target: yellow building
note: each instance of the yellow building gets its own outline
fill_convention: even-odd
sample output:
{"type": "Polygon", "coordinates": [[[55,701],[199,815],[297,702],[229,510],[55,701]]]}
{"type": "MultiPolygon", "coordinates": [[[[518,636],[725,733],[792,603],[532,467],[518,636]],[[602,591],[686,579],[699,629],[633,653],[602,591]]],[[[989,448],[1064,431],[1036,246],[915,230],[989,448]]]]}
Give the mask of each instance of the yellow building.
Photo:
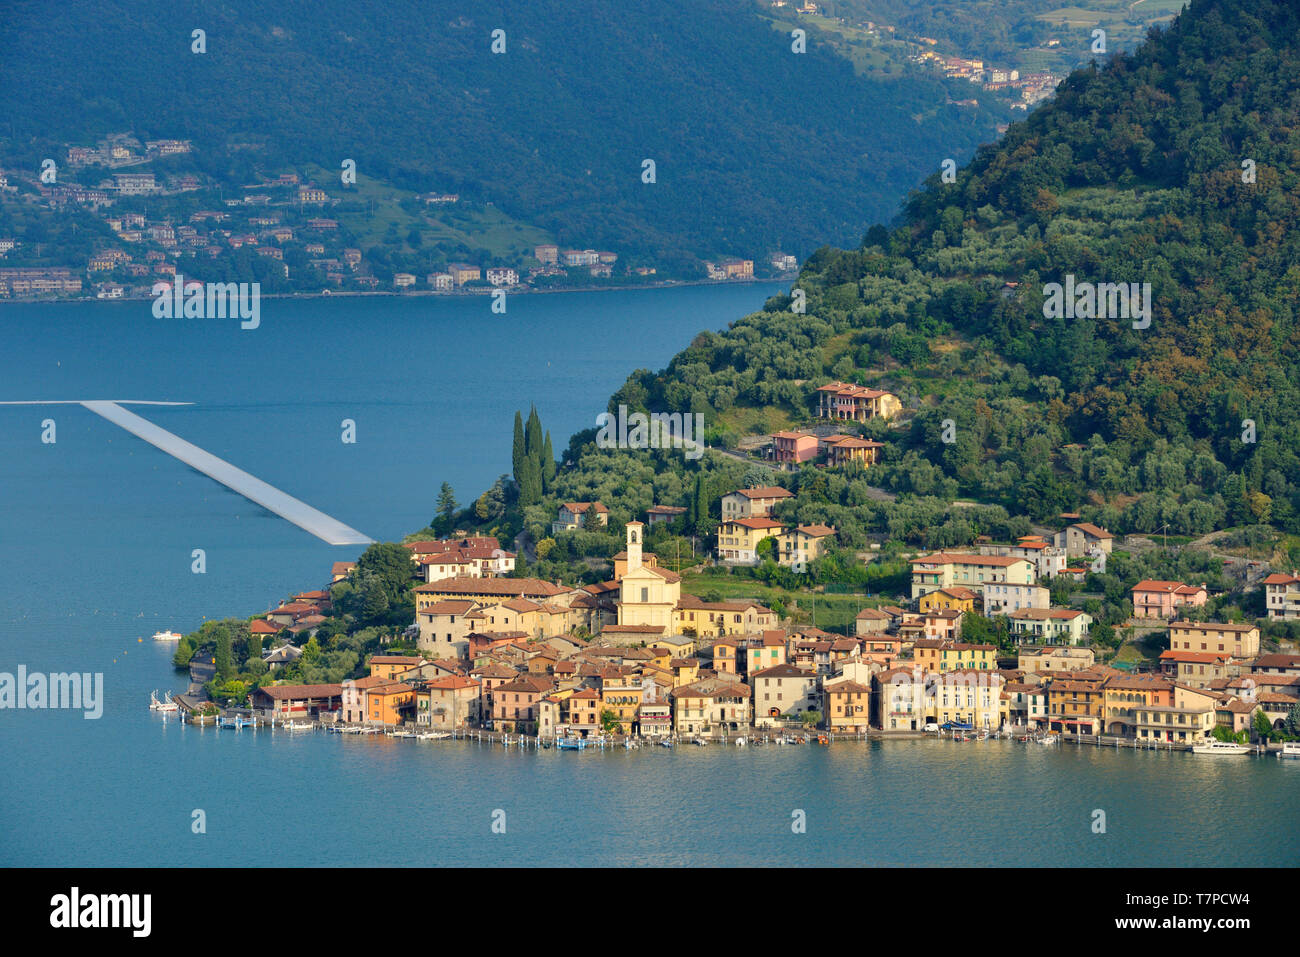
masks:
{"type": "Polygon", "coordinates": [[[961,586],[951,586],[927,593],[918,600],[918,611],[925,612],[946,609],[952,609],[957,611],[974,613],[977,596],[975,592],[961,586]]]}
{"type": "Polygon", "coordinates": [[[931,639],[920,639],[913,644],[913,655],[915,663],[927,672],[938,673],[973,670],[978,671],[996,671],[996,646],[988,644],[979,644],[931,639]]]}
{"type": "Polygon", "coordinates": [[[819,444],[825,454],[827,466],[840,467],[854,463],[867,466],[878,463],[884,446],[881,442],[861,438],[856,436],[834,435],[821,440],[819,444]]]}
{"type": "Polygon", "coordinates": [[[640,676],[630,667],[607,668],[601,675],[600,707],[602,715],[608,711],[614,714],[622,728],[622,733],[630,733],[636,720],[643,698],[643,691],[640,676]]]}
{"type": "Polygon", "coordinates": [[[677,633],[699,636],[739,636],[775,629],[778,617],[772,610],[752,601],[706,602],[690,594],[681,597],[674,615],[673,630],[677,633]]]}
{"type": "Polygon", "coordinates": [[[725,519],[719,526],[717,532],[717,554],[720,561],[727,564],[737,564],[754,565],[760,563],[757,551],[758,544],[764,539],[770,537],[778,540],[784,529],[782,523],[767,517],[725,519]]]}
{"type": "Polygon", "coordinates": [[[855,681],[849,680],[826,686],[824,690],[824,720],[828,730],[849,733],[856,733],[868,730],[869,720],[870,688],[855,681]]]}

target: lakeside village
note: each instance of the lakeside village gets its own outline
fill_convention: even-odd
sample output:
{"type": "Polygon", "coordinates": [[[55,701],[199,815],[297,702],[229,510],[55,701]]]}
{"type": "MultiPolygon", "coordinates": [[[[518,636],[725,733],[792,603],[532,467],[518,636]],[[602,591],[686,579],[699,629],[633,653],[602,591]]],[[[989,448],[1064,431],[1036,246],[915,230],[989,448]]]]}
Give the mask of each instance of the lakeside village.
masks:
{"type": "MultiPolygon", "coordinates": [[[[644,548],[648,529],[682,520],[687,508],[661,505],[626,523],[610,579],[580,586],[516,575],[516,557],[491,536],[465,536],[372,546],[357,562],[335,562],[329,587],[300,593],[247,623],[247,642],[261,677],[225,712],[206,696],[221,654],[230,662],[231,646],[209,655],[202,631],[186,641],[191,691],[166,703],[194,720],[237,726],[256,723],[413,737],[483,736],[560,747],[721,740],[743,743],[936,733],[961,740],[993,736],[1242,754],[1257,750],[1300,755],[1300,655],[1261,635],[1267,625],[1300,620],[1300,575],[1242,561],[1243,585],[1263,590],[1267,615],[1252,623],[1203,620],[1212,595],[1204,583],[1162,580],[1125,582],[1132,608],[1130,631],[1163,648],[1151,662],[1123,660],[1089,637],[1094,620],[1084,609],[1053,604],[1054,581],[1081,581],[1105,565],[1117,543],[1108,531],[1066,512],[1057,531],[909,558],[909,592],[864,602],[844,634],[800,624],[755,600],[706,600],[682,590],[683,578],[644,548]],[[314,636],[329,625],[337,602],[376,570],[374,550],[396,553],[397,573],[414,597],[415,620],[365,663],[365,677],[333,684],[288,683],[276,672],[322,652],[314,636]],[[992,644],[963,633],[994,616],[1006,617],[1009,643],[992,644]]],[[[834,527],[781,523],[772,513],[792,492],[770,486],[739,488],[721,496],[713,560],[719,566],[751,567],[768,558],[795,573],[805,569],[834,541],[834,527]]],[[[609,508],[593,501],[562,503],[551,526],[552,534],[609,528],[609,508]]],[[[898,397],[868,389],[868,400],[887,415],[898,397]]],[[[827,394],[862,390],[833,382],[827,394]]]]}
{"type": "MultiPolygon", "coordinates": [[[[906,52],[905,59],[908,63],[930,67],[950,79],[961,79],[980,86],[984,91],[1001,93],[1012,98],[1009,109],[1024,112],[1051,96],[1065,76],[1048,70],[1022,71],[1013,67],[988,64],[981,58],[940,54],[935,48],[940,44],[940,40],[863,18],[849,19],[843,16],[831,16],[823,11],[817,3],[806,0],[796,5],[793,0],[769,0],[769,6],[775,10],[787,8],[796,15],[824,17],[840,25],[862,33],[873,41],[895,44],[906,52]]],[[[1063,46],[1060,39],[1053,37],[1045,40],[1041,47],[1046,50],[1058,50],[1063,46]]],[[[977,99],[951,101],[960,106],[978,106],[977,99]]],[[[999,133],[1005,132],[1005,125],[999,125],[999,133]]]]}
{"type": "MultiPolygon", "coordinates": [[[[0,267],[0,299],[93,298],[110,300],[152,298],[155,282],[171,282],[178,273],[201,285],[202,276],[217,281],[260,281],[265,293],[473,293],[496,289],[593,288],[614,282],[655,284],[656,266],[620,264],[618,252],[540,243],[516,262],[482,254],[477,262],[445,262],[426,272],[394,271],[349,229],[350,205],[365,213],[361,198],[343,186],[331,191],[291,171],[235,188],[221,187],[195,172],[166,172],[166,163],[193,154],[190,140],[139,141],[127,133],[110,135],[96,147],[68,146],[64,163],[33,172],[0,171],[0,202],[21,204],[24,218],[48,216],[57,224],[91,226],[83,265],[49,265],[40,259],[28,262],[22,240],[0,234],[0,259],[15,263],[0,267]]],[[[713,281],[755,279],[754,259],[733,258],[704,264],[704,276],[713,281]]],[[[459,193],[431,192],[412,196],[406,203],[413,216],[461,205],[459,193]]],[[[761,262],[763,276],[793,276],[799,264],[793,255],[777,251],[761,262]]]]}

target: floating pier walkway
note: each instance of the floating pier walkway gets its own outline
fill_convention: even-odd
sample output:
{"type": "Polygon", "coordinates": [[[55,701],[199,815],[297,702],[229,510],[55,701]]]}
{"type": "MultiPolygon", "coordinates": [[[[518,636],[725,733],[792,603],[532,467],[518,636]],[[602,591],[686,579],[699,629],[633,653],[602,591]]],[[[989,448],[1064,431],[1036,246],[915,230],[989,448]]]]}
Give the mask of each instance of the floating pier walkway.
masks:
{"type": "Polygon", "coordinates": [[[26,402],[4,402],[0,405],[38,405],[79,404],[220,483],[331,545],[371,544],[373,539],[126,409],[122,404],[180,405],[189,403],[169,402],[149,402],[145,400],[47,400],[26,402]]]}

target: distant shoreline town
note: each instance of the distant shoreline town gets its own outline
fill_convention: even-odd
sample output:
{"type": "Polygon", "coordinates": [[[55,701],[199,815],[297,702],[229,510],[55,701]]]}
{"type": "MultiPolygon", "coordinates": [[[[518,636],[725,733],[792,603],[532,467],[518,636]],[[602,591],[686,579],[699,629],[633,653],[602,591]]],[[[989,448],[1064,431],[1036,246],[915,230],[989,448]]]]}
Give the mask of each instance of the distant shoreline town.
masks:
{"type": "Polygon", "coordinates": [[[797,274],[798,258],[780,250],[758,257],[733,257],[699,263],[699,273],[661,273],[658,263],[628,260],[615,251],[542,242],[494,250],[454,246],[460,257],[439,260],[432,252],[443,211],[455,210],[459,231],[473,233],[469,223],[489,224],[497,214],[491,202],[473,203],[454,192],[413,193],[382,187],[391,207],[413,224],[407,234],[373,238],[365,230],[378,201],[342,174],[338,185],[329,189],[297,171],[269,175],[242,186],[222,185],[186,166],[193,163],[194,144],[178,138],[141,142],[126,132],[110,135],[94,147],[67,146],[61,163],[50,157],[32,172],[0,171],[0,202],[19,204],[72,231],[64,243],[42,244],[25,263],[26,242],[0,234],[0,259],[15,263],[0,267],[0,299],[39,301],[43,299],[148,299],[155,284],[183,275],[193,282],[258,282],[264,296],[304,296],[352,294],[451,294],[659,287],[706,281],[720,282],[788,278],[797,274]],[[48,262],[48,245],[88,248],[84,266],[48,262]]]}

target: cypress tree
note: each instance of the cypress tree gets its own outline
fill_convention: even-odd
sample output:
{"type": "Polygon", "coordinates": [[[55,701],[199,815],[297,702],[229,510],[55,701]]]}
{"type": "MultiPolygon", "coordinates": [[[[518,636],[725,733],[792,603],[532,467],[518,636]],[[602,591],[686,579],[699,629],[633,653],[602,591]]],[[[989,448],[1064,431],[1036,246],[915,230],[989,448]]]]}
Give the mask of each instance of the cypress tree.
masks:
{"type": "Polygon", "coordinates": [[[557,468],[553,452],[551,437],[548,429],[545,434],[542,455],[542,481],[543,491],[546,495],[552,492],[557,472],[557,468]]]}
{"type": "Polygon", "coordinates": [[[214,658],[216,678],[221,682],[227,681],[234,672],[231,642],[229,631],[223,628],[217,633],[214,658]]]}
{"type": "Polygon", "coordinates": [[[521,412],[517,410],[515,414],[512,453],[512,471],[517,485],[521,485],[521,469],[526,454],[525,443],[525,437],[521,412]]]}
{"type": "Polygon", "coordinates": [[[519,481],[519,506],[526,506],[537,504],[542,496],[542,473],[541,468],[536,458],[528,455],[524,460],[519,481]]]}
{"type": "Polygon", "coordinates": [[[543,442],[540,421],[534,405],[530,410],[525,430],[525,452],[527,456],[533,458],[538,464],[540,469],[543,442]]]}

